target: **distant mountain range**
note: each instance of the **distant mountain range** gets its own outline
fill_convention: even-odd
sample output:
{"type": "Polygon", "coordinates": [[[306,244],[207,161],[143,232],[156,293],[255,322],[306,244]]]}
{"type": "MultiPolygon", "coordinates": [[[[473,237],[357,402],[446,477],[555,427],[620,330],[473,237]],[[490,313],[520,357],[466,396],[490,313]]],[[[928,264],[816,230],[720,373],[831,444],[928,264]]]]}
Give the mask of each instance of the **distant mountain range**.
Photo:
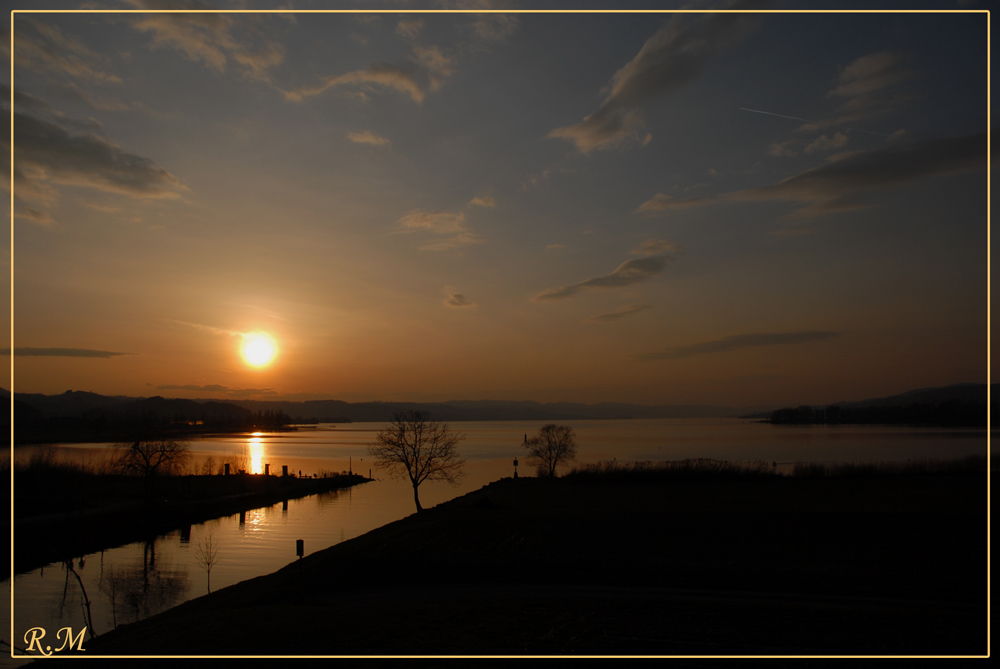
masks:
{"type": "MultiPolygon", "coordinates": [[[[578,403],[541,403],[530,401],[459,400],[436,403],[392,402],[369,402],[351,403],[335,400],[323,400],[299,402],[287,401],[229,400],[224,401],[106,396],[84,391],[69,391],[58,395],[26,394],[15,393],[15,419],[92,418],[103,414],[109,417],[128,415],[184,416],[194,420],[202,419],[207,413],[215,417],[228,409],[246,412],[281,412],[297,420],[327,422],[375,422],[391,420],[395,413],[412,410],[426,411],[436,419],[446,421],[563,420],[696,417],[732,417],[748,410],[761,410],[765,407],[737,408],[700,405],[669,405],[651,406],[616,403],[605,403],[590,405],[578,403]]],[[[9,392],[2,389],[2,396],[9,397],[9,392]]]]}
{"type": "MultiPolygon", "coordinates": [[[[950,402],[980,402],[985,403],[987,399],[987,384],[964,383],[944,387],[919,389],[888,397],[851,402],[840,401],[834,404],[843,407],[892,406],[907,406],[913,404],[920,404],[950,402]]],[[[994,398],[999,384],[992,384],[991,388],[994,398]]]]}
{"type": "Polygon", "coordinates": [[[851,402],[840,402],[823,406],[799,406],[742,416],[746,418],[763,418],[777,424],[905,424],[920,425],[985,426],[988,421],[986,384],[957,384],[952,386],[914,390],[887,397],[851,402]]]}
{"type": "MultiPolygon", "coordinates": [[[[304,402],[244,400],[197,400],[108,396],[82,391],[68,391],[58,395],[27,394],[15,393],[15,421],[60,418],[92,418],[103,414],[109,417],[137,414],[164,416],[185,416],[192,420],[212,419],[223,420],[248,412],[282,412],[297,420],[327,422],[377,422],[391,420],[395,413],[411,410],[425,411],[438,421],[565,420],[667,418],[754,417],[768,418],[778,406],[760,406],[736,408],[705,405],[640,405],[620,403],[542,403],[531,401],[458,400],[436,403],[394,402],[366,402],[352,403],[335,400],[321,400],[304,402]]],[[[888,406],[948,402],[986,402],[986,384],[967,383],[937,388],[920,389],[887,397],[835,404],[844,407],[888,406]]],[[[9,391],[0,388],[0,396],[9,397],[9,391]]]]}

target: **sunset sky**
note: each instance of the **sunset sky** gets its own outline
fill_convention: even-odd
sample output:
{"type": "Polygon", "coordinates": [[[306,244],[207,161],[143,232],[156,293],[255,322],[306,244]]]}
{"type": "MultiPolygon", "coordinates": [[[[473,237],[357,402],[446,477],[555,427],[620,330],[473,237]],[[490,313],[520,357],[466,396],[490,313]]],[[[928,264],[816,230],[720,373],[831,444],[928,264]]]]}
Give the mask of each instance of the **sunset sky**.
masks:
{"type": "MultiPolygon", "coordinates": [[[[397,400],[492,399],[746,406],[854,401],[918,388],[987,380],[987,14],[959,14],[414,14],[414,7],[533,8],[539,4],[363,2],[354,6],[395,11],[384,14],[19,14],[14,16],[14,358],[14,392],[53,394],[72,389],[109,394],[202,398],[397,400]],[[266,333],[278,347],[271,364],[249,366],[239,351],[253,333],[266,333]]],[[[155,0],[6,3],[31,8],[328,7],[320,2],[178,4],[155,0]]],[[[792,9],[816,6],[788,1],[767,7],[792,9]]],[[[934,6],[976,9],[986,5],[969,2],[934,6]]],[[[10,79],[5,70],[2,97],[10,103],[10,79]]]]}

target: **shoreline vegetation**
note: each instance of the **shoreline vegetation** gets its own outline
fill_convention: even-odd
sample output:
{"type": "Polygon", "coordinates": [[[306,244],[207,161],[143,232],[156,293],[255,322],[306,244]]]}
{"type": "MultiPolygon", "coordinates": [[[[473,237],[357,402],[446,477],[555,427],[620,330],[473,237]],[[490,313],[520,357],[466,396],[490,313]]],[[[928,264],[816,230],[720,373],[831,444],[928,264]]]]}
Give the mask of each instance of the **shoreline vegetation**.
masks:
{"type": "Polygon", "coordinates": [[[769,462],[742,463],[705,459],[665,462],[606,462],[579,466],[562,477],[505,479],[311,555],[272,574],[245,581],[86,641],[84,654],[209,655],[692,654],[980,654],[986,652],[987,458],[976,456],[948,461],[877,462],[805,465],[784,476],[769,462]],[[294,637],[294,648],[274,643],[294,637]]]}

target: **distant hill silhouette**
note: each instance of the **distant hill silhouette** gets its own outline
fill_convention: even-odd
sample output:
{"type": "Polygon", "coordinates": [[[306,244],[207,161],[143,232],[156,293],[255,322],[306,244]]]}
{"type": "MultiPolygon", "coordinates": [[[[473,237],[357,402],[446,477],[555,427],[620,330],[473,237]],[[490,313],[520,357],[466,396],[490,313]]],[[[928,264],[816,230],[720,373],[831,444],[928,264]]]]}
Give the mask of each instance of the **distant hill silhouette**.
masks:
{"type": "Polygon", "coordinates": [[[186,399],[109,397],[87,392],[68,391],[60,395],[15,394],[15,443],[36,443],[86,441],[119,441],[153,437],[164,433],[195,432],[214,430],[280,429],[291,422],[289,416],[279,411],[255,411],[229,403],[213,401],[198,401],[186,399]]]}
{"type": "MultiPolygon", "coordinates": [[[[84,391],[68,391],[58,395],[27,394],[15,393],[17,406],[15,423],[55,419],[62,420],[67,427],[73,424],[69,419],[116,423],[146,416],[162,421],[188,421],[221,426],[234,426],[255,418],[286,419],[296,422],[379,422],[391,420],[395,413],[412,410],[426,411],[436,419],[445,421],[568,420],[670,418],[772,417],[775,407],[760,406],[739,408],[705,405],[641,405],[621,403],[584,404],[567,402],[541,403],[533,401],[457,400],[434,403],[372,401],[352,403],[336,400],[293,401],[273,400],[199,400],[106,396],[84,391]]],[[[986,404],[986,385],[967,383],[938,388],[919,389],[889,397],[834,404],[844,410],[872,407],[905,407],[913,405],[932,405],[953,402],[986,404]]],[[[9,391],[0,389],[0,395],[10,397],[9,391]]]]}
{"type": "MultiPolygon", "coordinates": [[[[120,396],[105,396],[90,392],[69,390],[64,393],[57,395],[29,394],[15,393],[15,398],[34,408],[38,413],[40,418],[63,417],[81,417],[84,412],[93,409],[104,409],[130,402],[134,402],[135,398],[120,396]]],[[[4,396],[9,397],[10,393],[4,389],[4,396]]]]}
{"type": "MultiPolygon", "coordinates": [[[[782,424],[902,424],[956,426],[987,426],[987,384],[957,384],[952,386],[916,390],[883,398],[871,399],[854,402],[842,402],[822,407],[803,406],[780,409],[771,413],[769,417],[771,423],[782,424]]],[[[995,393],[997,383],[991,387],[995,393]]]]}
{"type": "Polygon", "coordinates": [[[176,423],[199,423],[221,427],[228,426],[238,427],[247,424],[252,412],[248,409],[227,403],[213,401],[201,402],[185,399],[168,399],[158,396],[152,398],[138,399],[107,406],[90,408],[80,415],[84,418],[94,419],[102,417],[112,422],[165,421],[176,423]]]}
{"type": "Polygon", "coordinates": [[[736,416],[740,412],[737,408],[699,405],[669,405],[653,406],[607,403],[589,405],[580,403],[540,403],[532,401],[454,400],[437,403],[389,402],[370,402],[350,403],[334,400],[324,400],[300,402],[244,400],[229,400],[233,404],[255,410],[269,409],[282,411],[294,417],[317,419],[321,422],[377,422],[391,420],[394,414],[412,410],[427,411],[437,420],[450,421],[563,420],[665,418],[686,417],[695,418],[736,416]]]}
{"type": "MultiPolygon", "coordinates": [[[[853,402],[840,401],[834,404],[845,407],[882,406],[903,406],[914,404],[957,401],[962,402],[980,402],[985,403],[987,399],[987,384],[963,383],[943,387],[918,389],[887,397],[853,402]]],[[[991,388],[993,393],[997,391],[998,384],[992,384],[991,388]]]]}

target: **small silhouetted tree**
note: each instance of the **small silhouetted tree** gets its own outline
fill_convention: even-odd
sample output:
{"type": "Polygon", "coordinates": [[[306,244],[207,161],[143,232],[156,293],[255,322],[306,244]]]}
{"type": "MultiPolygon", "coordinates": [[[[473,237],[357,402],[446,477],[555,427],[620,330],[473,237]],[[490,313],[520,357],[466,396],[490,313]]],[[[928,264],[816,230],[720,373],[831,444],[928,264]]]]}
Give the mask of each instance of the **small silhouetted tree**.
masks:
{"type": "Polygon", "coordinates": [[[386,470],[395,478],[408,478],[412,484],[417,512],[423,511],[418,496],[418,488],[425,480],[444,480],[455,486],[461,476],[465,461],[457,454],[457,444],[465,435],[451,431],[447,424],[431,420],[428,412],[410,411],[394,415],[393,421],[376,433],[376,441],[368,445],[368,453],[376,459],[375,466],[386,470]]]}
{"type": "Polygon", "coordinates": [[[114,628],[117,628],[117,604],[125,589],[125,580],[127,577],[124,571],[111,564],[103,569],[100,580],[98,584],[99,591],[107,596],[111,604],[114,628]]]}
{"type": "Polygon", "coordinates": [[[575,459],[576,453],[575,433],[571,427],[549,424],[541,428],[536,436],[525,440],[524,446],[528,452],[530,462],[537,465],[540,471],[549,477],[554,477],[557,465],[561,462],[575,459]]]}
{"type": "Polygon", "coordinates": [[[200,541],[196,552],[196,556],[200,567],[206,571],[207,579],[207,587],[208,593],[211,593],[210,582],[210,574],[213,567],[218,561],[220,548],[219,543],[210,532],[200,541]]]}

